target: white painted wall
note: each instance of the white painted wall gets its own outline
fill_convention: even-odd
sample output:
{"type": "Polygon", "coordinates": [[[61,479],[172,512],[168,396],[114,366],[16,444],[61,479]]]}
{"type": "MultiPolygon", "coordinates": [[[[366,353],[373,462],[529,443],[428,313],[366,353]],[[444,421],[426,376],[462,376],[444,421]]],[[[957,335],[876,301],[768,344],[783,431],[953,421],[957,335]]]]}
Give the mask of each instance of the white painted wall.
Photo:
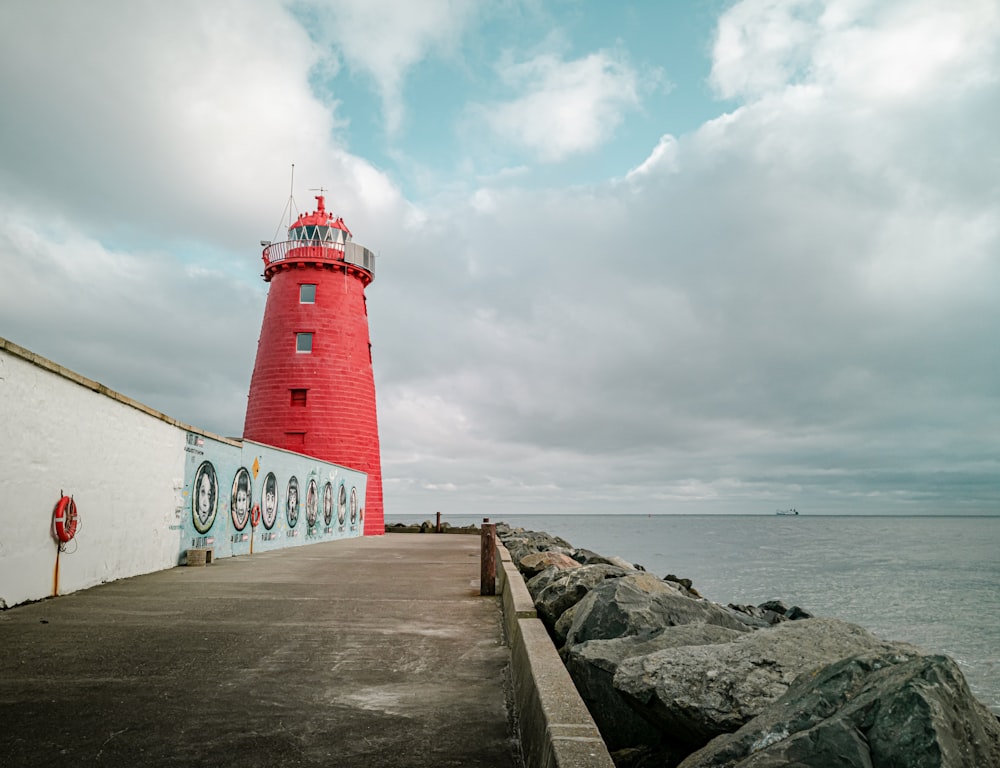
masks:
{"type": "Polygon", "coordinates": [[[251,502],[263,506],[262,494],[265,474],[274,472],[279,481],[279,495],[284,502],[286,485],[294,475],[300,483],[300,505],[312,480],[322,494],[328,482],[333,490],[358,491],[363,509],[367,485],[365,473],[278,448],[220,437],[185,425],[0,338],[0,608],[74,591],[121,578],[172,568],[185,560],[187,547],[210,545],[216,558],[309,544],[363,535],[363,520],[319,521],[309,527],[304,506],[297,525],[285,517],[257,530],[244,517],[238,530],[232,504],[236,475],[241,466],[254,476],[251,502]],[[209,531],[194,531],[193,484],[198,464],[210,461],[218,477],[217,510],[209,531]],[[73,495],[81,518],[77,534],[60,552],[52,531],[53,509],[62,494],[73,495]]]}
{"type": "Polygon", "coordinates": [[[58,593],[63,594],[107,581],[175,566],[178,560],[180,542],[170,527],[178,522],[184,475],[185,429],[113,393],[94,391],[96,384],[50,363],[0,339],[0,562],[0,607],[53,595],[57,548],[51,532],[52,511],[61,491],[74,497],[81,517],[78,533],[59,557],[58,593]]]}

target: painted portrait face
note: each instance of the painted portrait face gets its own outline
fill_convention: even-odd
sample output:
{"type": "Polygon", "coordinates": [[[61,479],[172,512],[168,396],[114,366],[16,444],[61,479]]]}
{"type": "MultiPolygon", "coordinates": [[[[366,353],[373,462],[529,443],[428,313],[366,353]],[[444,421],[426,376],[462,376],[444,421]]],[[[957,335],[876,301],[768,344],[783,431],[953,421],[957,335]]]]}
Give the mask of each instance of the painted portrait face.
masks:
{"type": "Polygon", "coordinates": [[[324,521],[327,526],[331,525],[333,513],[333,488],[331,483],[327,482],[324,488],[323,503],[323,511],[324,521]]]}
{"type": "Polygon", "coordinates": [[[207,474],[203,474],[200,478],[198,486],[197,499],[197,513],[202,523],[206,522],[210,514],[211,492],[211,480],[207,474]]]}
{"type": "Polygon", "coordinates": [[[358,505],[358,501],[356,488],[352,488],[350,499],[350,515],[351,523],[353,524],[357,522],[358,505]]]}
{"type": "Polygon", "coordinates": [[[249,520],[250,501],[252,490],[250,472],[245,468],[240,468],[234,478],[231,499],[231,515],[234,526],[238,531],[243,530],[249,520]]]}
{"type": "Polygon", "coordinates": [[[192,524],[198,533],[207,533],[214,523],[217,510],[218,487],[214,466],[206,460],[197,469],[193,483],[191,507],[192,513],[192,524]]]}
{"type": "Polygon", "coordinates": [[[293,476],[289,479],[286,498],[286,515],[287,521],[290,527],[294,527],[297,523],[299,512],[298,483],[297,478],[293,476]]]}
{"type": "Polygon", "coordinates": [[[338,521],[340,525],[344,524],[346,518],[347,504],[347,495],[345,486],[341,485],[339,489],[338,506],[338,521]]]}
{"type": "Polygon", "coordinates": [[[315,480],[310,480],[307,490],[306,504],[307,522],[310,527],[314,527],[317,521],[318,509],[318,497],[317,486],[315,480]]]}
{"type": "Polygon", "coordinates": [[[278,504],[277,495],[277,482],[274,473],[268,473],[264,481],[262,520],[264,527],[269,530],[273,527],[276,521],[278,504]]]}

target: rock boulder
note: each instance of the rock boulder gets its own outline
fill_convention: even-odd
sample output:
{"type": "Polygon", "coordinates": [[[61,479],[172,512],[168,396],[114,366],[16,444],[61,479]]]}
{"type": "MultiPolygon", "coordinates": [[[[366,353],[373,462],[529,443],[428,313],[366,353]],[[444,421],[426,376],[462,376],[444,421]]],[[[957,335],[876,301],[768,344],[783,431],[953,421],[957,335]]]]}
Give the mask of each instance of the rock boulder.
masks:
{"type": "Polygon", "coordinates": [[[560,617],[565,611],[577,603],[592,589],[606,580],[625,576],[629,571],[610,564],[583,565],[559,572],[537,594],[533,593],[535,605],[539,616],[548,628],[553,628],[560,617]]]}
{"type": "Polygon", "coordinates": [[[556,568],[557,570],[576,569],[581,567],[579,563],[567,555],[553,551],[545,551],[528,554],[521,558],[518,564],[520,571],[529,579],[549,568],[556,568]]]}
{"type": "Polygon", "coordinates": [[[750,632],[729,643],[668,649],[622,661],[614,677],[614,687],[649,719],[657,724],[674,739],[700,747],[720,734],[734,732],[758,715],[785,693],[799,675],[818,670],[843,658],[867,652],[895,654],[918,651],[911,646],[883,641],[859,626],[832,619],[808,619],[750,632]]]}
{"type": "Polygon", "coordinates": [[[573,622],[566,635],[567,646],[595,639],[605,639],[648,633],[670,626],[689,624],[713,624],[744,632],[751,629],[714,603],[688,596],[679,585],[663,581],[648,573],[638,572],[620,578],[609,580],[595,587],[576,605],[573,622]]]}
{"type": "Polygon", "coordinates": [[[498,528],[498,534],[501,541],[508,550],[514,563],[519,565],[524,556],[534,553],[554,550],[569,553],[573,548],[569,543],[562,539],[543,532],[526,531],[522,529],[509,529],[505,527],[502,532],[498,528]]]}
{"type": "Polygon", "coordinates": [[[681,763],[681,768],[777,768],[785,766],[813,766],[825,768],[978,768],[1000,765],[1000,726],[996,717],[972,696],[957,665],[948,657],[889,652],[853,656],[798,678],[782,697],[735,733],[719,737],[681,763]]]}
{"type": "Polygon", "coordinates": [[[647,746],[659,746],[662,734],[658,727],[644,718],[613,687],[614,674],[624,660],[669,648],[730,642],[742,636],[742,632],[710,624],[690,624],[667,627],[650,634],[587,641],[564,650],[564,661],[576,686],[602,734],[610,750],[615,751],[626,747],[647,746]]]}

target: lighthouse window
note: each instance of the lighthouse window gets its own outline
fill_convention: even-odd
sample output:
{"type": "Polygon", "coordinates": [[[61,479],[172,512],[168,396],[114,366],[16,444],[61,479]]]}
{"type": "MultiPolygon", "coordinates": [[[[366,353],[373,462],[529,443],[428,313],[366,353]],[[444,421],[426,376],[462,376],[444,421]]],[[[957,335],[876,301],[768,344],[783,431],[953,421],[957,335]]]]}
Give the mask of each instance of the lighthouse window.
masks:
{"type": "Polygon", "coordinates": [[[290,389],[291,394],[290,405],[294,407],[305,407],[307,402],[307,389],[290,389]]]}
{"type": "Polygon", "coordinates": [[[314,284],[300,284],[300,304],[311,304],[315,303],[316,285],[314,284]]]}
{"type": "Polygon", "coordinates": [[[313,341],[313,333],[296,333],[296,351],[299,353],[311,353],[313,341]]]}

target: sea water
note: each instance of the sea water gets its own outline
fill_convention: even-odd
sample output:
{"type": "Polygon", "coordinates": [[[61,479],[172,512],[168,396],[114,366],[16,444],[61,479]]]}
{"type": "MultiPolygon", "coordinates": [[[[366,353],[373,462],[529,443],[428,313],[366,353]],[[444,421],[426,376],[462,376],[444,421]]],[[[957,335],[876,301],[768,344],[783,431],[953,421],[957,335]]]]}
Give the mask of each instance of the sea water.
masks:
{"type": "MultiPolygon", "coordinates": [[[[622,557],[660,576],[670,574],[690,579],[702,596],[719,603],[757,604],[773,598],[802,607],[817,616],[838,618],[861,625],[884,639],[909,641],[929,652],[948,654],[960,664],[974,694],[995,712],[1000,713],[1000,517],[800,516],[638,515],[511,515],[501,519],[509,525],[559,535],[575,546],[622,557]]],[[[457,525],[481,522],[481,517],[444,515],[442,520],[457,525]]],[[[419,522],[427,516],[389,516],[387,522],[419,522]]]]}

